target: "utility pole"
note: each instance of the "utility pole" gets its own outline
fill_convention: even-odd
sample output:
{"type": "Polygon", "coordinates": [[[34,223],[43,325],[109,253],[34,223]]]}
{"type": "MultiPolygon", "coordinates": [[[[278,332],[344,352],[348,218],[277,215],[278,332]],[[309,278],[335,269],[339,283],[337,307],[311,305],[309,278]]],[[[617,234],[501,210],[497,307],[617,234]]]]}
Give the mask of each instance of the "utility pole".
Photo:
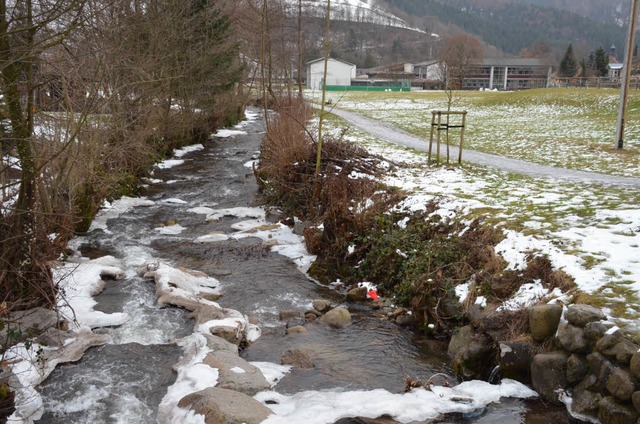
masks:
{"type": "Polygon", "coordinates": [[[330,52],[330,33],[331,11],[331,0],[327,0],[327,10],[326,23],[325,42],[324,65],[322,85],[322,96],[321,105],[318,128],[317,152],[316,167],[316,176],[320,174],[321,165],[322,147],[323,141],[322,137],[323,123],[325,111],[328,64],[330,52]]]}
{"type": "Polygon", "coordinates": [[[631,0],[631,12],[629,26],[623,69],[620,100],[616,134],[617,146],[618,149],[622,149],[624,141],[625,117],[628,97],[629,83],[632,63],[634,43],[638,10],[638,6],[639,0],[631,0]]]}

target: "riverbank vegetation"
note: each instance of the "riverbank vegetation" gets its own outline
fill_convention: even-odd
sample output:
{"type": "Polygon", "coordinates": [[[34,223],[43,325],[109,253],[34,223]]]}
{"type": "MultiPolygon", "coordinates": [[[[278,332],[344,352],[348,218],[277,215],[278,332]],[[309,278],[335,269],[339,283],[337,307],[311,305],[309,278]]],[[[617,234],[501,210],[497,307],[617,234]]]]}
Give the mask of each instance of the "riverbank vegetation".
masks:
{"type": "Polygon", "coordinates": [[[502,227],[493,225],[482,215],[472,219],[448,214],[436,201],[427,202],[421,210],[413,210],[403,203],[409,193],[381,184],[382,175],[404,165],[371,155],[337,134],[324,140],[321,173],[315,174],[315,134],[302,124],[309,121],[310,111],[301,104],[293,104],[277,113],[270,124],[261,148],[260,166],[256,173],[265,202],[280,209],[282,221],[293,223],[298,218],[309,223],[304,231],[307,249],[318,257],[309,271],[313,277],[326,284],[340,280],[348,286],[370,281],[377,286],[380,294],[391,299],[395,304],[409,308],[417,319],[418,326],[426,331],[445,334],[465,320],[465,311],[480,297],[496,302],[508,300],[523,284],[538,281],[549,291],[559,286],[564,292],[573,289],[572,279],[561,271],[554,270],[547,258],[531,253],[524,271],[507,270],[507,264],[495,251],[495,247],[504,237],[502,227]],[[464,283],[471,283],[473,294],[467,298],[467,305],[461,305],[454,289],[464,283]]]}
{"type": "Polygon", "coordinates": [[[135,192],[140,177],[148,173],[153,163],[180,145],[204,141],[216,127],[241,119],[244,99],[240,98],[235,84],[243,77],[238,48],[232,28],[233,10],[223,2],[166,2],[144,7],[116,1],[107,5],[86,0],[67,0],[44,4],[26,0],[3,6],[0,15],[0,52],[2,101],[0,105],[2,152],[0,167],[2,197],[0,205],[0,300],[4,313],[40,306],[52,307],[56,304],[57,284],[49,270],[50,264],[63,253],[67,242],[74,233],[86,231],[102,200],[135,192]]]}

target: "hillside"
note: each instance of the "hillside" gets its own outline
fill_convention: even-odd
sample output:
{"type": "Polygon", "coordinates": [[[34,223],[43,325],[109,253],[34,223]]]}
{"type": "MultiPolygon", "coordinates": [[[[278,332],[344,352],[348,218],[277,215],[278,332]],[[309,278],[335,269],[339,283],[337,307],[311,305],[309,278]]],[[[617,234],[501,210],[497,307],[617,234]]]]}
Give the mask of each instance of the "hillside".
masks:
{"type": "Polygon", "coordinates": [[[617,0],[604,1],[600,9],[596,9],[596,0],[590,2],[591,8],[574,8],[576,12],[581,10],[581,14],[566,10],[557,9],[549,6],[562,6],[570,9],[574,4],[583,2],[553,0],[385,0],[391,11],[407,19],[411,19],[413,25],[428,25],[435,22],[447,24],[476,35],[507,53],[514,54],[536,42],[543,42],[559,50],[572,43],[578,52],[588,52],[600,46],[607,47],[613,44],[619,47],[624,46],[625,30],[611,18],[610,22],[597,21],[586,16],[599,13],[604,15],[617,9],[617,0]]]}
{"type": "MultiPolygon", "coordinates": [[[[386,10],[384,7],[378,7],[374,0],[333,0],[331,3],[331,19],[335,21],[342,21],[358,23],[367,23],[390,27],[402,28],[416,30],[415,28],[411,28],[404,20],[386,10]]],[[[315,0],[303,0],[302,5],[303,13],[309,17],[324,18],[326,15],[327,2],[315,0]]],[[[285,0],[289,7],[289,16],[296,16],[298,12],[298,0],[285,0]]]]}
{"type": "Polygon", "coordinates": [[[582,0],[578,1],[572,0],[516,0],[522,3],[526,3],[539,6],[556,8],[557,9],[571,12],[578,15],[602,22],[619,24],[623,24],[628,17],[630,5],[628,1],[618,0],[582,0]]]}

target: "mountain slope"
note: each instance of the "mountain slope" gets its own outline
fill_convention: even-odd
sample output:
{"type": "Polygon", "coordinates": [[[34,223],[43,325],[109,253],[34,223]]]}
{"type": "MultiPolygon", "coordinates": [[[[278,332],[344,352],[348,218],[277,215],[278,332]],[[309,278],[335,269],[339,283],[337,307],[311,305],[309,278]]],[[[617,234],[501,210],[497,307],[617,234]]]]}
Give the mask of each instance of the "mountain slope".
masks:
{"type": "Polygon", "coordinates": [[[539,6],[556,8],[556,9],[568,11],[581,16],[590,18],[597,21],[609,23],[620,24],[626,23],[629,13],[630,1],[616,0],[518,0],[520,2],[539,6]]]}
{"type": "MultiPolygon", "coordinates": [[[[412,28],[402,19],[383,8],[377,6],[375,0],[331,0],[331,20],[364,23],[368,23],[392,27],[409,29],[419,31],[418,29],[412,28]]],[[[302,0],[303,13],[307,16],[322,18],[326,17],[327,5],[327,0],[302,0]]],[[[285,0],[289,5],[289,14],[293,16],[297,15],[298,0],[285,0]]]]}
{"type": "Polygon", "coordinates": [[[612,43],[621,48],[624,44],[625,30],[614,23],[598,22],[586,17],[567,11],[527,3],[541,0],[385,0],[392,10],[398,10],[417,19],[429,20],[435,18],[444,24],[449,23],[477,36],[508,53],[517,54],[524,48],[537,41],[542,41],[559,50],[571,43],[586,52],[601,46],[608,48],[612,43]]]}

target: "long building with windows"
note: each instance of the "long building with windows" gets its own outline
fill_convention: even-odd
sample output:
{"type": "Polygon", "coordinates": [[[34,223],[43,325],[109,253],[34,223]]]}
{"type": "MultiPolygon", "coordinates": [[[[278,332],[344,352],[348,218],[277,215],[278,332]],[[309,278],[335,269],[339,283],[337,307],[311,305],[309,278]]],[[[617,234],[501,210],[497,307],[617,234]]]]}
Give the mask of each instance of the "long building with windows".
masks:
{"type": "Polygon", "coordinates": [[[473,65],[469,70],[463,81],[463,89],[482,89],[515,90],[538,88],[545,88],[549,86],[550,82],[552,69],[550,65],[541,59],[519,58],[515,59],[501,58],[491,58],[489,59],[484,59],[481,64],[473,65]]]}

